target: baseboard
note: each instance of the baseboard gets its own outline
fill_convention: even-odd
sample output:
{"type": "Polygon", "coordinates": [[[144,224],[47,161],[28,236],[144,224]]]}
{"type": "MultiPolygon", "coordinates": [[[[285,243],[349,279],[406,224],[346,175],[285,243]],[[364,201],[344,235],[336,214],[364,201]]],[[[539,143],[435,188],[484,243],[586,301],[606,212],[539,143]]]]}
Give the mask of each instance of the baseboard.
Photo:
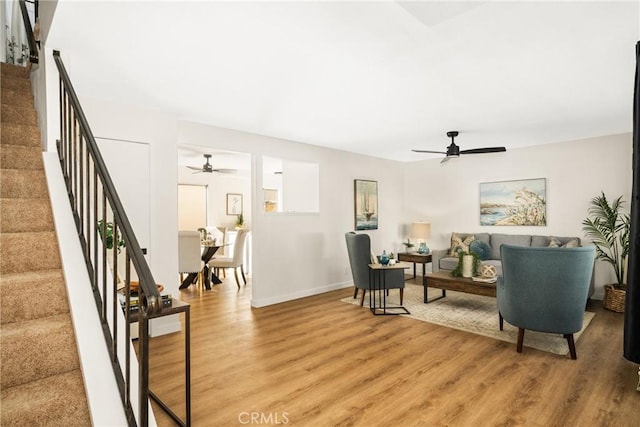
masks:
{"type": "Polygon", "coordinates": [[[321,287],[313,288],[273,297],[258,299],[251,299],[251,306],[257,308],[263,307],[289,301],[307,297],[345,288],[352,287],[353,283],[350,281],[345,282],[341,282],[321,287]]]}

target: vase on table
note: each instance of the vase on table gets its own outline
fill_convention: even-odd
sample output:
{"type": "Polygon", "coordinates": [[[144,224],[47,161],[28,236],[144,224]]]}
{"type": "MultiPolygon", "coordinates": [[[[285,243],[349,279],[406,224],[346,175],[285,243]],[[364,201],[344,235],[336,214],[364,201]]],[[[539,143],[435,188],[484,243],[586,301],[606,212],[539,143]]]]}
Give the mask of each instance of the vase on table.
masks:
{"type": "Polygon", "coordinates": [[[424,243],[420,243],[418,250],[418,253],[421,254],[427,254],[429,253],[429,249],[426,244],[426,243],[422,242],[424,243]]]}
{"type": "Polygon", "coordinates": [[[468,278],[472,277],[473,273],[473,267],[474,259],[473,255],[463,255],[462,260],[462,276],[466,278],[468,278]]]}
{"type": "Polygon", "coordinates": [[[383,265],[388,265],[389,263],[390,258],[388,254],[387,255],[386,250],[383,250],[383,252],[381,256],[380,257],[380,263],[383,265]]]}

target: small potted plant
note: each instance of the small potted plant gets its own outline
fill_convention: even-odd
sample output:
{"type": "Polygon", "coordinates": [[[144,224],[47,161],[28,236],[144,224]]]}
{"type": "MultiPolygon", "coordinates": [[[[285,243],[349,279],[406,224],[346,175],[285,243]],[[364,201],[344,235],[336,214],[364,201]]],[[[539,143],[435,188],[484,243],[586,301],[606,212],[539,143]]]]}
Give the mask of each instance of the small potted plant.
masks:
{"type": "MultiPolygon", "coordinates": [[[[119,283],[119,289],[124,286],[124,282],[120,278],[119,272],[123,271],[125,264],[125,258],[124,254],[121,254],[121,248],[126,246],[119,228],[115,234],[114,231],[114,226],[113,222],[107,221],[106,222],[101,219],[97,221],[97,228],[101,239],[102,239],[107,250],[113,250],[114,245],[117,251],[116,257],[118,258],[118,272],[115,272],[117,282],[119,283]]],[[[113,256],[107,256],[107,261],[111,270],[113,271],[113,256]]]]}
{"type": "Polygon", "coordinates": [[[236,230],[242,229],[244,225],[244,219],[242,211],[237,217],[236,224],[236,230]]]}
{"type": "Polygon", "coordinates": [[[592,199],[588,211],[588,216],[582,223],[585,236],[591,239],[596,248],[596,258],[608,263],[613,267],[616,277],[616,283],[604,285],[605,295],[603,301],[604,308],[618,312],[624,312],[624,305],[626,294],[626,285],[624,281],[626,277],[627,258],[629,250],[630,220],[630,215],[623,212],[624,201],[621,196],[609,203],[603,191],[599,196],[592,199]]]}
{"type": "MultiPolygon", "coordinates": [[[[114,224],[111,222],[106,222],[106,226],[105,239],[104,239],[107,249],[113,249],[114,245],[114,241],[118,240],[117,241],[117,250],[119,254],[121,248],[125,246],[125,243],[120,233],[117,233],[117,239],[114,239],[114,224]]],[[[98,230],[102,238],[103,229],[105,226],[103,220],[98,220],[98,230]]]]}
{"type": "Polygon", "coordinates": [[[402,246],[403,244],[406,248],[407,253],[408,252],[412,252],[413,250],[414,245],[410,240],[408,237],[406,242],[402,242],[402,246]]]}
{"type": "Polygon", "coordinates": [[[464,277],[469,278],[478,276],[478,271],[480,264],[480,258],[476,252],[470,252],[458,251],[458,263],[456,267],[450,274],[450,276],[455,277],[464,277]]]}

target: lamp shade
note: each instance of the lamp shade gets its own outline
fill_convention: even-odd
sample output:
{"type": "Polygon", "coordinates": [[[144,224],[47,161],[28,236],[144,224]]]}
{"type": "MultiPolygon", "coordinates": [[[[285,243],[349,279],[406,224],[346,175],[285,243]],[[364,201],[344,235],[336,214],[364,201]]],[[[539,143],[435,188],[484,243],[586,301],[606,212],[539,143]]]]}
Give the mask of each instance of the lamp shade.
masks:
{"type": "Polygon", "coordinates": [[[414,222],[411,226],[411,236],[415,239],[421,239],[425,240],[430,238],[431,228],[431,224],[427,222],[414,222]]]}

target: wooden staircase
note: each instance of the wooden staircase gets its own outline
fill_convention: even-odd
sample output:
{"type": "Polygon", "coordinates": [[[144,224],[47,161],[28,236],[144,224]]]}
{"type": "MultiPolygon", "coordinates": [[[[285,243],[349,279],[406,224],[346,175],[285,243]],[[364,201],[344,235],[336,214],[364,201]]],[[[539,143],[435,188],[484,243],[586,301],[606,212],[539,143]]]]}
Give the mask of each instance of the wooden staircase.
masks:
{"type": "Polygon", "coordinates": [[[69,309],[68,301],[43,165],[40,138],[28,74],[25,68],[1,63],[0,224],[0,406],[2,426],[90,426],[91,422],[69,309]]]}

